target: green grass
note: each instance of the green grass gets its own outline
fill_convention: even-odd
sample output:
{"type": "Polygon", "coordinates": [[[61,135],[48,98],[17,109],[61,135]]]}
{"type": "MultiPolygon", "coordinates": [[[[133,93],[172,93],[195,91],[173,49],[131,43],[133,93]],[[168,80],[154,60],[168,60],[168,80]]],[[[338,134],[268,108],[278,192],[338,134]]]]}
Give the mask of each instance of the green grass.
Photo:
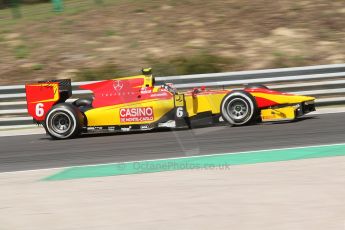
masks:
{"type": "Polygon", "coordinates": [[[300,55],[289,55],[279,51],[277,51],[273,53],[274,58],[272,63],[275,68],[283,68],[299,66],[307,65],[308,64],[306,58],[300,55]]]}
{"type": "Polygon", "coordinates": [[[49,27],[45,26],[41,26],[38,30],[39,32],[46,33],[50,32],[51,30],[49,27]]]}
{"type": "Polygon", "coordinates": [[[5,28],[1,28],[0,33],[1,34],[11,33],[13,31],[5,28]]]}
{"type": "MultiPolygon", "coordinates": [[[[19,9],[22,16],[20,19],[13,19],[11,11],[9,8],[0,10],[0,28],[3,28],[5,26],[11,26],[11,25],[27,23],[34,21],[44,21],[54,17],[59,17],[65,15],[77,15],[83,12],[90,10],[95,9],[95,7],[99,7],[95,0],[71,0],[67,1],[64,1],[64,12],[54,12],[52,3],[46,3],[33,4],[25,5],[21,5],[19,9]]],[[[117,4],[121,0],[102,0],[103,4],[101,5],[108,5],[117,4]]]]}
{"type": "Polygon", "coordinates": [[[44,78],[45,72],[40,69],[53,69],[53,76],[66,68],[79,69],[78,77],[82,80],[92,80],[115,77],[120,72],[127,76],[144,66],[152,66],[155,76],[194,74],[261,68],[288,67],[332,62],[323,51],[310,50],[308,44],[316,43],[320,40],[337,42],[330,49],[329,53],[342,54],[343,27],[341,17],[333,7],[324,5],[315,18],[315,4],[285,3],[281,4],[284,9],[276,9],[276,4],[267,4],[267,10],[258,18],[251,10],[261,3],[237,1],[223,7],[224,1],[215,1],[211,4],[200,5],[197,0],[183,0],[179,1],[169,0],[162,1],[136,0],[102,0],[103,4],[97,4],[95,0],[64,0],[64,12],[54,12],[51,2],[29,5],[22,5],[20,9],[22,18],[14,20],[10,9],[0,9],[0,51],[3,56],[2,61],[11,72],[9,78],[14,82],[22,78],[11,58],[24,59],[28,63],[40,63],[43,52],[45,66],[40,65],[25,69],[33,74],[25,78],[44,78]],[[255,39],[267,36],[277,27],[286,27],[293,30],[305,28],[301,33],[307,35],[290,41],[280,40],[271,47],[264,45],[254,49],[252,45],[255,39]],[[76,62],[64,65],[55,65],[66,52],[78,55],[76,62]],[[78,56],[80,54],[86,57],[98,57],[97,64],[103,67],[88,70],[88,60],[78,56]],[[119,46],[119,51],[113,56],[101,49],[111,46],[119,46]],[[200,26],[182,25],[180,23],[187,20],[204,22],[200,26]],[[204,45],[189,43],[195,37],[206,41],[204,45]],[[285,46],[298,51],[297,55],[283,52],[285,46]],[[233,58],[224,58],[214,54],[224,52],[235,56],[233,58]],[[303,23],[293,16],[297,13],[306,14],[303,23]],[[198,6],[198,14],[185,15],[185,10],[193,11],[198,6]],[[167,58],[159,58],[160,54],[154,53],[160,48],[167,58]],[[164,5],[172,5],[172,10],[161,10],[164,5]],[[208,36],[217,33],[226,27],[221,36],[208,36]],[[248,22],[258,21],[257,26],[253,27],[248,22]],[[107,65],[116,59],[117,66],[107,65]],[[205,12],[214,12],[205,19],[205,12]],[[278,12],[282,17],[273,16],[278,12]],[[239,14],[243,20],[237,20],[239,14]],[[57,36],[51,41],[50,36],[57,36]],[[290,25],[284,25],[287,20],[290,25]],[[153,26],[146,27],[149,23],[153,26]],[[243,58],[248,54],[248,59],[243,58]],[[135,34],[136,30],[141,34],[135,34]],[[176,56],[177,52],[182,56],[176,56]]]}
{"type": "Polygon", "coordinates": [[[30,53],[29,48],[27,46],[23,45],[19,45],[14,48],[14,54],[17,59],[23,59],[28,57],[30,53]]]}
{"type": "Polygon", "coordinates": [[[31,67],[31,69],[36,71],[41,70],[44,68],[44,65],[39,63],[35,64],[31,67]]]}
{"type": "Polygon", "coordinates": [[[116,65],[106,65],[101,67],[92,69],[90,68],[85,68],[80,70],[76,75],[76,79],[82,81],[90,81],[97,80],[110,79],[115,78],[123,74],[123,70],[122,72],[116,65]]]}
{"type": "MultiPolygon", "coordinates": [[[[230,68],[237,68],[241,63],[239,60],[219,57],[214,55],[206,54],[198,54],[198,55],[187,57],[177,57],[173,59],[169,59],[163,60],[153,59],[147,60],[147,66],[153,66],[153,74],[156,76],[181,75],[195,74],[212,73],[221,72],[229,70],[233,70],[230,68]]],[[[92,69],[90,68],[81,69],[76,75],[76,80],[83,81],[89,81],[115,78],[119,76],[129,76],[131,73],[125,71],[121,68],[115,65],[106,65],[101,67],[92,69]]]]}
{"type": "Polygon", "coordinates": [[[70,25],[75,23],[75,21],[71,19],[64,19],[61,23],[61,25],[70,25]]]}
{"type": "Polygon", "coordinates": [[[157,26],[156,28],[155,26],[155,31],[157,35],[162,35],[168,33],[169,30],[165,27],[163,26],[157,26]]]}
{"type": "Polygon", "coordinates": [[[302,6],[297,2],[293,2],[290,7],[290,10],[295,11],[299,11],[303,10],[303,6],[302,6]]]}
{"type": "Polygon", "coordinates": [[[131,41],[129,44],[129,48],[133,49],[137,49],[139,47],[139,43],[136,41],[131,41]]]}
{"type": "Polygon", "coordinates": [[[106,30],[105,32],[105,36],[114,36],[118,34],[117,31],[109,29],[110,30],[106,30]]]}
{"type": "Polygon", "coordinates": [[[144,13],[147,11],[145,9],[139,8],[137,9],[136,9],[132,12],[135,13],[144,13]]]}
{"type": "Polygon", "coordinates": [[[209,54],[202,54],[204,53],[188,57],[183,56],[165,60],[151,60],[149,61],[152,67],[155,74],[159,76],[178,75],[198,74],[223,72],[223,71],[235,69],[240,65],[240,61],[236,59],[230,58],[225,58],[209,54]]]}

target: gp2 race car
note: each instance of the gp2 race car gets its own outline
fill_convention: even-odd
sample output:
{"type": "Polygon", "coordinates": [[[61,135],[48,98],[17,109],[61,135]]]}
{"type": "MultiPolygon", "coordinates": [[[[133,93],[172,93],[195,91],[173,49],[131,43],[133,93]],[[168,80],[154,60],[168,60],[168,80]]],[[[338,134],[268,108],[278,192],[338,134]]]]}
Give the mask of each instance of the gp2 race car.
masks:
{"type": "Polygon", "coordinates": [[[220,122],[227,122],[233,126],[241,126],[260,122],[293,120],[307,113],[315,110],[314,97],[295,95],[271,90],[262,85],[248,85],[243,90],[195,88],[184,92],[177,91],[172,84],[167,83],[161,86],[155,86],[155,80],[151,73],[151,69],[143,69],[143,74],[138,76],[126,77],[92,83],[80,86],[81,89],[93,91],[92,99],[79,99],[69,103],[65,101],[72,96],[71,80],[57,80],[41,82],[26,85],[26,95],[28,112],[38,124],[42,124],[49,135],[55,139],[65,139],[75,137],[83,133],[105,131],[109,132],[124,131],[150,130],[163,127],[173,128],[186,127],[191,128],[208,125],[220,122]]]}

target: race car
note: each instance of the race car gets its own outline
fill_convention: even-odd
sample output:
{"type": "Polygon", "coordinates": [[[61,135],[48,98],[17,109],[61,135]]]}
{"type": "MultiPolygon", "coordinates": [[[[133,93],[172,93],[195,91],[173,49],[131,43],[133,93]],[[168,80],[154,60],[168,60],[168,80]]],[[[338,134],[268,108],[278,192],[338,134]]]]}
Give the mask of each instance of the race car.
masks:
{"type": "Polygon", "coordinates": [[[79,88],[93,92],[93,98],[83,98],[70,102],[66,102],[72,95],[71,80],[55,80],[26,84],[26,96],[28,112],[38,124],[42,124],[48,134],[55,139],[61,139],[74,138],[83,133],[98,132],[119,132],[156,129],[161,128],[191,128],[210,125],[221,122],[226,122],[233,126],[242,126],[260,122],[293,120],[305,114],[315,110],[314,97],[296,95],[272,90],[262,85],[247,85],[242,90],[222,89],[208,89],[202,87],[180,92],[172,84],[166,83],[159,86],[155,86],[155,81],[150,68],[142,70],[142,75],[112,79],[86,84],[79,88]]]}

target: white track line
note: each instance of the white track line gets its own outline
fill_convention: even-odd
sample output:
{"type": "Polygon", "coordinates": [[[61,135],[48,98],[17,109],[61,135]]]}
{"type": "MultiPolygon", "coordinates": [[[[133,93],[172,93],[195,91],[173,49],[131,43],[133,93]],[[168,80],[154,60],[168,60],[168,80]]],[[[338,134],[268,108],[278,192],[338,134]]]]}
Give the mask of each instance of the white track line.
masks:
{"type": "Polygon", "coordinates": [[[340,107],[338,108],[322,108],[315,110],[317,111],[312,112],[309,114],[308,115],[326,114],[341,113],[345,113],[345,107],[340,107]]]}
{"type": "Polygon", "coordinates": [[[29,170],[25,170],[6,172],[0,172],[0,174],[12,174],[16,173],[33,172],[51,170],[59,170],[66,169],[74,167],[85,167],[104,166],[116,164],[140,163],[151,162],[165,160],[174,160],[190,158],[198,158],[216,156],[241,154],[256,153],[274,151],[278,151],[295,149],[312,148],[322,147],[335,146],[345,145],[345,143],[336,143],[334,144],[316,145],[304,146],[294,147],[280,148],[268,149],[258,150],[244,151],[228,153],[222,153],[210,154],[191,156],[179,157],[167,158],[163,158],[147,160],[131,161],[121,162],[117,162],[98,164],[80,165],[64,166],[64,167],[46,168],[29,170]]]}
{"type": "Polygon", "coordinates": [[[11,130],[16,131],[22,129],[32,128],[36,128],[38,126],[33,124],[29,124],[27,125],[23,125],[9,126],[11,125],[7,126],[0,126],[0,131],[13,131],[11,130]]]}
{"type": "Polygon", "coordinates": [[[41,134],[45,134],[45,131],[43,127],[39,128],[25,129],[12,130],[8,131],[1,131],[0,129],[0,137],[6,137],[17,136],[32,135],[41,134]]]}
{"type": "Polygon", "coordinates": [[[33,118],[28,116],[26,117],[5,117],[7,118],[0,117],[0,122],[15,121],[33,120],[33,118]]]}
{"type": "Polygon", "coordinates": [[[28,113],[28,110],[26,109],[15,109],[11,110],[0,110],[0,115],[15,114],[24,114],[28,113]]]}

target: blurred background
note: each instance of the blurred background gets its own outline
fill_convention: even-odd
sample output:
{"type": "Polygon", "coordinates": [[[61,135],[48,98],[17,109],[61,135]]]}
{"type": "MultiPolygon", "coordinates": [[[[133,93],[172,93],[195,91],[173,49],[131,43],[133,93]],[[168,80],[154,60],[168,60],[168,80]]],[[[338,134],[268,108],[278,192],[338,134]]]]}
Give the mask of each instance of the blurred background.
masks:
{"type": "Polygon", "coordinates": [[[196,0],[69,0],[0,0],[0,85],[15,84],[22,84],[28,81],[59,78],[71,78],[75,81],[111,78],[115,76],[137,74],[142,67],[150,66],[154,68],[154,74],[160,76],[272,68],[339,63],[345,63],[345,0],[315,0],[311,1],[277,0],[214,0],[210,1],[196,0]]]}

